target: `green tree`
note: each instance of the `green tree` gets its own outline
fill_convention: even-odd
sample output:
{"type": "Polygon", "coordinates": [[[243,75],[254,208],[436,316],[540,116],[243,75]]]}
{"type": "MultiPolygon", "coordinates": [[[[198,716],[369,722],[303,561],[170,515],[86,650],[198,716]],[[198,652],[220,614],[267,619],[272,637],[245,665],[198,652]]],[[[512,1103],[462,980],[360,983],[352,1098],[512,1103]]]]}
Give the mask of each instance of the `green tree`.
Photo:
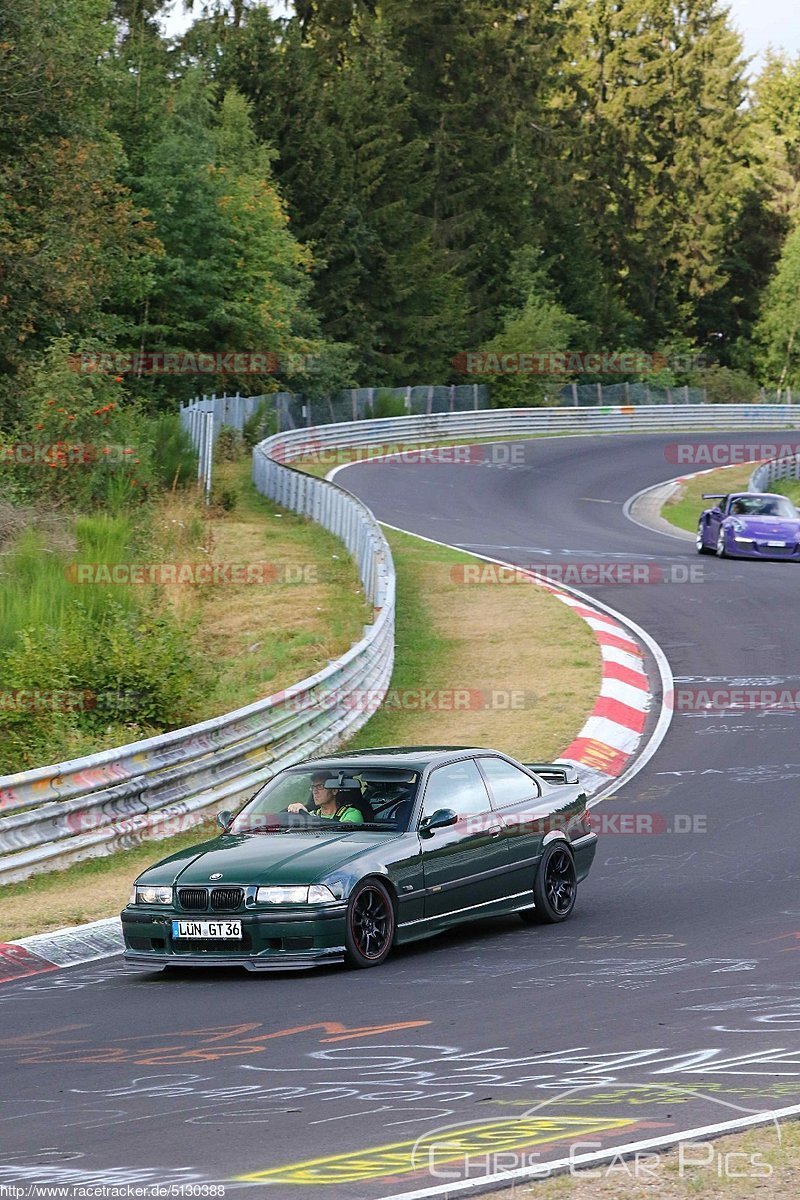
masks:
{"type": "Polygon", "coordinates": [[[786,241],[776,271],[765,292],[761,314],[755,333],[756,342],[760,348],[760,363],[765,381],[777,388],[800,388],[800,227],[796,227],[786,241]]]}
{"type": "Polygon", "coordinates": [[[735,217],[746,189],[743,62],[740,38],[730,24],[728,11],[715,0],[629,0],[625,4],[594,0],[575,13],[574,54],[580,65],[584,139],[580,155],[580,171],[594,227],[602,232],[597,245],[624,308],[637,316],[643,344],[655,345],[674,335],[695,335],[699,304],[726,284],[726,230],[735,217]]]}
{"type": "Polygon", "coordinates": [[[425,149],[412,117],[407,72],[389,46],[379,22],[367,15],[326,26],[321,12],[310,14],[307,37],[301,20],[293,19],[285,29],[261,11],[254,11],[236,45],[231,77],[252,102],[257,135],[277,149],[275,171],[299,239],[313,248],[316,259],[313,297],[326,339],[353,347],[361,374],[372,382],[403,383],[440,376],[461,338],[460,323],[464,300],[445,257],[433,244],[431,224],[422,211],[430,182],[424,170],[425,149]]]}
{"type": "Polygon", "coordinates": [[[425,146],[424,170],[430,176],[424,211],[431,218],[433,243],[444,251],[465,288],[471,306],[467,334],[472,343],[481,342],[496,329],[502,312],[513,301],[509,269],[527,247],[547,244],[548,216],[565,206],[562,161],[570,145],[570,128],[553,100],[556,80],[564,62],[564,18],[548,0],[521,3],[504,0],[430,0],[424,5],[408,0],[385,0],[383,7],[390,39],[409,69],[413,116],[425,146]]]}
{"type": "Polygon", "coordinates": [[[761,173],[768,185],[773,208],[787,219],[800,209],[800,55],[793,61],[783,54],[768,52],[763,70],[754,83],[752,102],[752,135],[754,150],[761,173]]]}
{"type": "Polygon", "coordinates": [[[492,405],[499,407],[516,407],[540,405],[550,402],[565,383],[564,375],[555,376],[548,368],[550,356],[566,352],[584,331],[583,323],[563,308],[549,293],[542,281],[531,287],[522,308],[507,313],[500,331],[483,346],[488,371],[481,381],[490,383],[492,405]],[[536,359],[537,354],[543,358],[540,365],[536,359]]]}
{"type": "Polygon", "coordinates": [[[109,60],[115,32],[104,0],[64,0],[55,6],[42,0],[29,0],[25,4],[5,6],[0,15],[0,331],[0,388],[7,422],[20,410],[12,381],[27,356],[43,349],[51,339],[66,333],[96,332],[108,326],[104,316],[115,302],[138,292],[149,231],[120,179],[125,167],[122,145],[108,127],[109,60]]]}

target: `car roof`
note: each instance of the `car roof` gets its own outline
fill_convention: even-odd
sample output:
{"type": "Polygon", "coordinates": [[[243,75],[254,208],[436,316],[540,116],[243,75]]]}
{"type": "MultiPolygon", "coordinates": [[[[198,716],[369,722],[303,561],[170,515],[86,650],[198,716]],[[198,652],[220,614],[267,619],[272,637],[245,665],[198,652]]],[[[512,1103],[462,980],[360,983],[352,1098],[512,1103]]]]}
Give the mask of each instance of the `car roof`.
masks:
{"type": "Polygon", "coordinates": [[[323,756],[306,760],[296,766],[332,767],[357,761],[365,766],[395,766],[408,769],[421,770],[434,763],[445,760],[462,753],[496,753],[486,748],[463,746],[417,746],[415,747],[380,747],[354,751],[333,756],[323,756]]]}

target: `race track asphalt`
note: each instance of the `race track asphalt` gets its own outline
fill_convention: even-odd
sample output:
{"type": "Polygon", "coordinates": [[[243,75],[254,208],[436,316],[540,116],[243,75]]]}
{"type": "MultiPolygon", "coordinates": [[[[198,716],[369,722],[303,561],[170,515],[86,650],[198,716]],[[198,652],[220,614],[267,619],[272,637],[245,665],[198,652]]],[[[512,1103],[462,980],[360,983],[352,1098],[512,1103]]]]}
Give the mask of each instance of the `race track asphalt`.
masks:
{"type": "MultiPolygon", "coordinates": [[[[117,958],[0,987],[0,1049],[4,1083],[0,1106],[0,1185],[35,1183],[164,1186],[174,1195],[252,1194],[246,1175],[275,1197],[371,1200],[563,1156],[655,1137],[800,1103],[800,896],[797,837],[800,790],[800,713],[787,709],[727,707],[718,699],[711,708],[677,712],[663,745],[637,778],[596,810],[606,828],[572,920],[561,927],[525,927],[516,919],[487,920],[397,952],[377,971],[331,969],[298,975],[192,974],[165,976],[129,972],[117,958]],[[641,833],[620,833],[619,814],[633,814],[641,833]]],[[[583,585],[582,590],[638,622],[662,645],[679,686],[800,691],[798,566],[698,558],[691,544],[637,527],[622,514],[630,494],[680,473],[667,449],[675,435],[533,439],[513,453],[485,447],[470,465],[393,462],[353,465],[336,478],[394,526],[516,564],[650,563],[656,583],[583,585]]],[[[761,435],[677,435],[685,443],[764,441],[761,435]]]]}

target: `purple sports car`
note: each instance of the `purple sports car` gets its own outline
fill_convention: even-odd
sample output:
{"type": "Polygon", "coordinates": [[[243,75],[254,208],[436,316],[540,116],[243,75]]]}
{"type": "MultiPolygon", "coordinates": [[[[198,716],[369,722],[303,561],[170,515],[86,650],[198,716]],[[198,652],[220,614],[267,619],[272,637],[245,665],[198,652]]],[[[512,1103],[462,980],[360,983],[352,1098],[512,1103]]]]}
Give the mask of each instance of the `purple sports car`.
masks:
{"type": "Polygon", "coordinates": [[[741,557],[800,561],[800,512],[787,497],[770,493],[735,493],[728,495],[705,494],[704,498],[718,501],[713,508],[704,510],[700,518],[696,539],[696,547],[699,554],[716,554],[720,557],[741,557]]]}

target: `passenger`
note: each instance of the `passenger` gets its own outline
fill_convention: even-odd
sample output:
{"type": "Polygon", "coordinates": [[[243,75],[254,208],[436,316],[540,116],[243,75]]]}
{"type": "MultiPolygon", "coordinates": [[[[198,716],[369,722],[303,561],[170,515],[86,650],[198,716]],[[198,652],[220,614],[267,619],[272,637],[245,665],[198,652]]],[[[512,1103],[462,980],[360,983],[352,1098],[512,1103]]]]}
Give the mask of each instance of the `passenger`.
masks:
{"type": "MultiPolygon", "coordinates": [[[[347,803],[347,789],[328,788],[324,786],[326,777],[326,773],[319,773],[312,776],[311,784],[312,796],[315,807],[311,811],[314,816],[350,823],[363,823],[363,817],[359,809],[347,803]]],[[[309,809],[299,801],[288,805],[287,811],[293,813],[308,813],[309,809]]]]}

